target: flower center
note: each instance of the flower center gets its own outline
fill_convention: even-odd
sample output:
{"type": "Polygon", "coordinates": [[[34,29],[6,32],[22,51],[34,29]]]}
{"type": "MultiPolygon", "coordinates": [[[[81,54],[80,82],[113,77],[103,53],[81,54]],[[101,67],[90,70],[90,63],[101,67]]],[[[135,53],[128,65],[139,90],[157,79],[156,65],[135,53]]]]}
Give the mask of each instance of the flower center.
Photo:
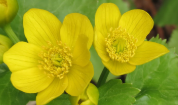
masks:
{"type": "Polygon", "coordinates": [[[39,68],[45,71],[45,74],[47,74],[49,78],[50,77],[59,77],[57,78],[62,79],[65,75],[66,74],[69,72],[69,69],[72,65],[72,56],[70,48],[68,47],[60,41],[58,41],[56,46],[51,45],[50,41],[49,44],[48,42],[49,46],[42,48],[45,50],[39,55],[42,59],[42,60],[38,62],[40,63],[39,68]]]}
{"type": "Polygon", "coordinates": [[[136,44],[137,40],[137,39],[132,36],[128,34],[126,30],[120,27],[117,28],[113,30],[111,28],[110,32],[105,40],[106,44],[106,50],[108,53],[111,59],[124,63],[122,62],[128,62],[130,58],[134,56],[135,55],[135,51],[137,48],[136,44]]]}

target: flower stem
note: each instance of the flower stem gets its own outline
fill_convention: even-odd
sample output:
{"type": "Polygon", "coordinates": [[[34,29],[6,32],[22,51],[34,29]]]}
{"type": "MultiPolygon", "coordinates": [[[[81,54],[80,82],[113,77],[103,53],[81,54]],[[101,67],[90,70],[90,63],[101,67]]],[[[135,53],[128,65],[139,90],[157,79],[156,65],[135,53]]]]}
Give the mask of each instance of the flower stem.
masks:
{"type": "Polygon", "coordinates": [[[98,81],[97,86],[98,87],[102,86],[106,81],[107,78],[109,74],[109,71],[105,66],[100,76],[98,81]]]}
{"type": "Polygon", "coordinates": [[[14,43],[14,44],[19,42],[20,41],[12,29],[10,25],[11,24],[8,24],[2,27],[5,32],[6,32],[9,37],[14,43]]]}

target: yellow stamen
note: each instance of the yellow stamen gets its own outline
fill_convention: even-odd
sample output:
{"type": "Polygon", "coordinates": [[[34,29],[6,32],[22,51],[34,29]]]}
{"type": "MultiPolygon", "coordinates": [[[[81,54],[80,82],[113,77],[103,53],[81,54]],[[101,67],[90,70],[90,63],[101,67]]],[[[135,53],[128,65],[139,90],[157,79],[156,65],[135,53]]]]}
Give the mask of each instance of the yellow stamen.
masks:
{"type": "Polygon", "coordinates": [[[134,56],[135,55],[135,51],[137,48],[136,44],[135,44],[137,41],[137,39],[136,39],[132,36],[128,34],[126,30],[121,28],[122,27],[119,27],[113,30],[111,28],[109,35],[108,33],[108,37],[105,39],[106,45],[106,50],[108,53],[111,59],[124,63],[122,62],[128,62],[130,58],[134,56]]]}
{"type": "Polygon", "coordinates": [[[48,42],[48,46],[45,46],[43,47],[44,51],[40,54],[39,55],[42,59],[43,60],[39,61],[39,68],[43,70],[44,70],[45,74],[47,74],[49,78],[50,77],[59,77],[57,78],[62,79],[65,75],[65,74],[69,72],[69,69],[72,65],[72,55],[69,47],[68,47],[60,41],[59,41],[57,45],[55,46],[52,45],[51,42],[48,42]]]}

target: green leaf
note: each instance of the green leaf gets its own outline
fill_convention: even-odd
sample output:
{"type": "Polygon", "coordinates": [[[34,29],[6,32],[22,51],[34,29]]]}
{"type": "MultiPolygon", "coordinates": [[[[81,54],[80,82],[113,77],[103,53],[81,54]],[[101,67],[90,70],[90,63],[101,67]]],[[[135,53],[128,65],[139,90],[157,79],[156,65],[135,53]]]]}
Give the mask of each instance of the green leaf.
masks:
{"type": "Polygon", "coordinates": [[[158,43],[164,45],[166,47],[168,47],[166,43],[167,39],[163,39],[163,41],[160,37],[159,39],[159,35],[157,35],[157,36],[150,39],[149,41],[158,43]]]}
{"type": "MultiPolygon", "coordinates": [[[[128,83],[132,83],[134,87],[141,89],[141,92],[136,96],[136,100],[138,100],[133,104],[136,105],[178,105],[178,82],[177,83],[178,77],[178,61],[177,57],[174,53],[174,51],[172,48],[169,53],[154,60],[150,61],[150,62],[143,65],[137,66],[136,70],[133,72],[127,75],[126,82],[128,83]]],[[[161,43],[164,45],[166,45],[164,40],[161,42],[160,39],[156,38],[152,38],[150,41],[161,43]]]]}
{"type": "Polygon", "coordinates": [[[49,103],[46,105],[71,105],[68,94],[63,94],[57,98],[53,100],[49,103]]]}
{"type": "Polygon", "coordinates": [[[10,72],[5,64],[1,64],[0,67],[0,105],[26,105],[29,101],[34,100],[35,100],[36,94],[27,94],[22,92],[18,90],[13,87],[10,81],[10,78],[11,72],[10,72]]]}
{"type": "Polygon", "coordinates": [[[175,53],[178,54],[178,29],[176,29],[176,31],[175,29],[171,35],[170,39],[168,43],[168,47],[173,48],[175,48],[175,53]]]}
{"type": "Polygon", "coordinates": [[[155,23],[156,24],[160,26],[168,25],[172,24],[174,25],[178,25],[178,12],[174,11],[177,10],[178,0],[164,0],[163,4],[156,15],[154,19],[155,23]]]}
{"type": "Polygon", "coordinates": [[[99,104],[97,105],[130,105],[135,102],[135,100],[134,96],[136,96],[139,92],[140,90],[136,88],[133,87],[130,83],[126,83],[122,84],[122,81],[118,79],[115,79],[111,80],[99,88],[99,93],[100,95],[99,100],[99,104]]]}

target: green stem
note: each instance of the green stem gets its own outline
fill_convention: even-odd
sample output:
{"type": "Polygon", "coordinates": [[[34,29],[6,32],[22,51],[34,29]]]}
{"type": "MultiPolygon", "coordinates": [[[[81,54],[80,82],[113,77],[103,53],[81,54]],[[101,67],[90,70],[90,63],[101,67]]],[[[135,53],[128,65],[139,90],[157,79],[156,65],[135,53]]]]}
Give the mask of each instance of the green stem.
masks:
{"type": "Polygon", "coordinates": [[[98,81],[97,86],[98,87],[102,86],[106,81],[107,78],[109,74],[109,71],[105,66],[100,76],[98,81]]]}
{"type": "Polygon", "coordinates": [[[10,25],[11,24],[8,24],[2,27],[5,32],[6,32],[9,37],[14,43],[14,44],[19,42],[20,41],[12,29],[10,25]]]}

